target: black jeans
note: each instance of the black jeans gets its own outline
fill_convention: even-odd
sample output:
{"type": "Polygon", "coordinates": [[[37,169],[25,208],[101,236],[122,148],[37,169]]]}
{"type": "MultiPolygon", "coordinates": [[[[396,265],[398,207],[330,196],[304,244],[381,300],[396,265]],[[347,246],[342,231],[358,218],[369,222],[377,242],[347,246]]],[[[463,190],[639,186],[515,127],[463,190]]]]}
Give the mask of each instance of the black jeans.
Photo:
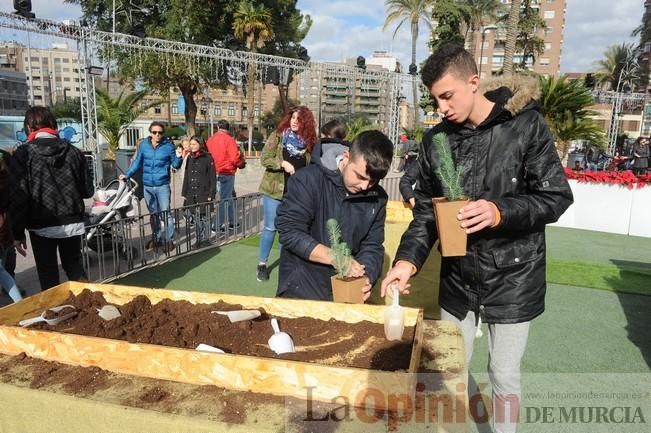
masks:
{"type": "Polygon", "coordinates": [[[40,236],[30,232],[30,238],[39,279],[42,291],[60,284],[57,256],[57,248],[62,266],[69,280],[76,281],[88,280],[82,265],[81,254],[81,236],[74,236],[66,238],[48,238],[40,236]]]}

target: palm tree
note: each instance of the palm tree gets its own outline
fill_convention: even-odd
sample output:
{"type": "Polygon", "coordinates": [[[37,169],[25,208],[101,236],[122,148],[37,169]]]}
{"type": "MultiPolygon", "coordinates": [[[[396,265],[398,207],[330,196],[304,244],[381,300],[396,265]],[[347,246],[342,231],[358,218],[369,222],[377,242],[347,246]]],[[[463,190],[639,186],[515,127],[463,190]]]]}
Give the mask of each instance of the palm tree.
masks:
{"type": "MultiPolygon", "coordinates": [[[[604,54],[604,59],[598,61],[595,76],[597,82],[603,87],[610,87],[611,90],[618,90],[620,75],[625,65],[636,62],[635,52],[632,43],[622,43],[622,44],[609,46],[604,54]]],[[[628,73],[622,74],[622,80],[629,83],[636,75],[634,68],[628,73]]]]}
{"type": "Polygon", "coordinates": [[[509,12],[507,24],[507,32],[504,53],[503,75],[507,77],[513,75],[513,59],[515,52],[516,41],[518,34],[518,25],[520,14],[521,4],[521,0],[512,0],[509,12]]]}
{"type": "MultiPolygon", "coordinates": [[[[406,22],[410,23],[412,40],[411,53],[411,63],[416,66],[416,47],[419,30],[419,24],[422,19],[431,30],[431,24],[429,20],[430,14],[429,10],[434,0],[386,0],[385,5],[387,9],[387,16],[383,27],[383,31],[396,20],[398,23],[393,34],[394,38],[401,26],[406,22]]],[[[418,83],[415,78],[412,82],[414,117],[415,124],[419,124],[418,89],[418,83]]]]}
{"type": "Polygon", "coordinates": [[[549,126],[556,144],[557,150],[561,159],[565,158],[569,149],[570,140],[588,140],[602,147],[606,145],[605,131],[597,125],[596,121],[592,117],[597,114],[588,107],[594,104],[591,93],[579,80],[568,80],[566,76],[556,77],[552,76],[548,77],[539,76],[541,95],[539,102],[543,114],[549,126]]]}
{"type": "MultiPolygon", "coordinates": [[[[244,42],[249,51],[254,52],[261,48],[269,41],[273,38],[274,34],[272,29],[271,16],[271,12],[262,4],[255,5],[247,0],[243,0],[239,4],[237,11],[234,13],[233,30],[236,38],[244,42]]],[[[249,63],[248,70],[246,87],[247,87],[248,106],[247,113],[247,126],[249,134],[248,146],[248,150],[251,151],[253,135],[253,125],[255,112],[254,107],[254,97],[256,70],[256,63],[249,63]]]]}
{"type": "Polygon", "coordinates": [[[110,153],[113,154],[118,148],[120,139],[124,134],[126,130],[133,121],[142,114],[156,105],[160,104],[160,101],[154,101],[147,103],[142,103],[142,101],[148,94],[146,90],[126,94],[124,88],[117,97],[113,98],[104,90],[96,88],[96,102],[99,132],[104,136],[108,143],[110,153]]]}
{"type": "Polygon", "coordinates": [[[346,125],[347,133],[346,140],[351,141],[359,134],[364,131],[373,130],[377,129],[377,125],[375,125],[369,121],[367,117],[361,116],[354,116],[346,120],[346,125]]]}
{"type": "Polygon", "coordinates": [[[469,31],[469,39],[467,39],[469,46],[469,51],[475,59],[476,57],[476,35],[481,32],[481,28],[487,24],[493,24],[497,22],[503,8],[500,0],[460,0],[468,12],[466,35],[469,31]]]}

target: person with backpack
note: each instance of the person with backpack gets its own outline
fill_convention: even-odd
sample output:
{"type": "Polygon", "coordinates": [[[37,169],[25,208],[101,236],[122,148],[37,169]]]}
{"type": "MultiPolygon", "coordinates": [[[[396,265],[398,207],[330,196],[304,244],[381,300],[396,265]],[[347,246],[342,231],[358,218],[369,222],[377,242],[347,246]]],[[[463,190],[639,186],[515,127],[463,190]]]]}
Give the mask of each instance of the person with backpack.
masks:
{"type": "Polygon", "coordinates": [[[41,289],[45,290],[60,284],[57,257],[57,250],[68,279],[78,281],[87,279],[81,258],[81,237],[85,234],[84,218],[85,210],[84,199],[93,197],[94,187],[86,159],[80,150],[58,136],[56,119],[47,107],[35,106],[26,111],[24,125],[29,135],[27,143],[19,147],[9,163],[13,183],[10,209],[14,241],[18,253],[26,256],[26,229],[29,233],[41,289]]]}

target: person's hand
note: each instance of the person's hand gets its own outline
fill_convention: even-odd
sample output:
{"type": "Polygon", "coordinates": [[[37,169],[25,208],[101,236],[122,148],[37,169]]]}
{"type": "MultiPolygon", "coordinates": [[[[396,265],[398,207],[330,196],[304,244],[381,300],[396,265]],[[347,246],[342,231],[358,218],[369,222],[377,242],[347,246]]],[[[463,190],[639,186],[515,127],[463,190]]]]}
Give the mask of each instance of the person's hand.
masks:
{"type": "Polygon", "coordinates": [[[387,289],[397,286],[397,288],[401,294],[409,294],[409,289],[411,285],[407,282],[412,275],[414,268],[412,264],[403,260],[399,260],[394,266],[386,275],[381,284],[381,296],[384,297],[387,292],[392,296],[392,291],[387,289]]]}
{"type": "Polygon", "coordinates": [[[119,177],[118,177],[120,181],[124,181],[128,178],[123,174],[120,174],[119,177]]]}
{"type": "Polygon", "coordinates": [[[287,161],[283,160],[281,164],[281,166],[285,172],[286,172],[290,175],[293,175],[295,172],[295,168],[292,164],[287,161]]]}
{"type": "Polygon", "coordinates": [[[459,211],[457,218],[461,223],[461,227],[465,229],[467,234],[475,233],[487,227],[490,227],[494,225],[496,221],[496,208],[490,202],[483,199],[470,202],[459,211]]]}
{"type": "Polygon", "coordinates": [[[416,202],[414,197],[412,197],[408,199],[408,202],[411,209],[413,209],[415,206],[416,202]]]}
{"type": "Polygon", "coordinates": [[[354,259],[353,258],[350,269],[346,276],[349,277],[353,278],[360,277],[364,276],[366,274],[365,269],[365,265],[363,265],[358,262],[354,259]]]}
{"type": "Polygon", "coordinates": [[[369,278],[367,276],[365,284],[362,288],[363,301],[366,302],[370,296],[372,288],[369,278]]]}
{"type": "Polygon", "coordinates": [[[17,252],[24,257],[26,257],[26,251],[27,249],[26,240],[22,239],[24,240],[15,240],[14,242],[14,246],[17,252]]]}
{"type": "Polygon", "coordinates": [[[182,148],[177,147],[175,153],[176,151],[176,155],[179,159],[180,158],[183,156],[183,152],[182,148]]]}

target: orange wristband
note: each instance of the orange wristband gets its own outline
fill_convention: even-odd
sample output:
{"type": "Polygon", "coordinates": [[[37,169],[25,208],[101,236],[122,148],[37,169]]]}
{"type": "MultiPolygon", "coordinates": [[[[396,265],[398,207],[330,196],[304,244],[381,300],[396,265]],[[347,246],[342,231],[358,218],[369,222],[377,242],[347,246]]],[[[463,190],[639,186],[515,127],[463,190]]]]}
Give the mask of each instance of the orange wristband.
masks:
{"type": "Polygon", "coordinates": [[[499,209],[494,202],[490,201],[489,202],[490,204],[493,208],[495,212],[495,223],[490,227],[492,228],[496,227],[500,224],[501,220],[501,213],[499,209]]]}

